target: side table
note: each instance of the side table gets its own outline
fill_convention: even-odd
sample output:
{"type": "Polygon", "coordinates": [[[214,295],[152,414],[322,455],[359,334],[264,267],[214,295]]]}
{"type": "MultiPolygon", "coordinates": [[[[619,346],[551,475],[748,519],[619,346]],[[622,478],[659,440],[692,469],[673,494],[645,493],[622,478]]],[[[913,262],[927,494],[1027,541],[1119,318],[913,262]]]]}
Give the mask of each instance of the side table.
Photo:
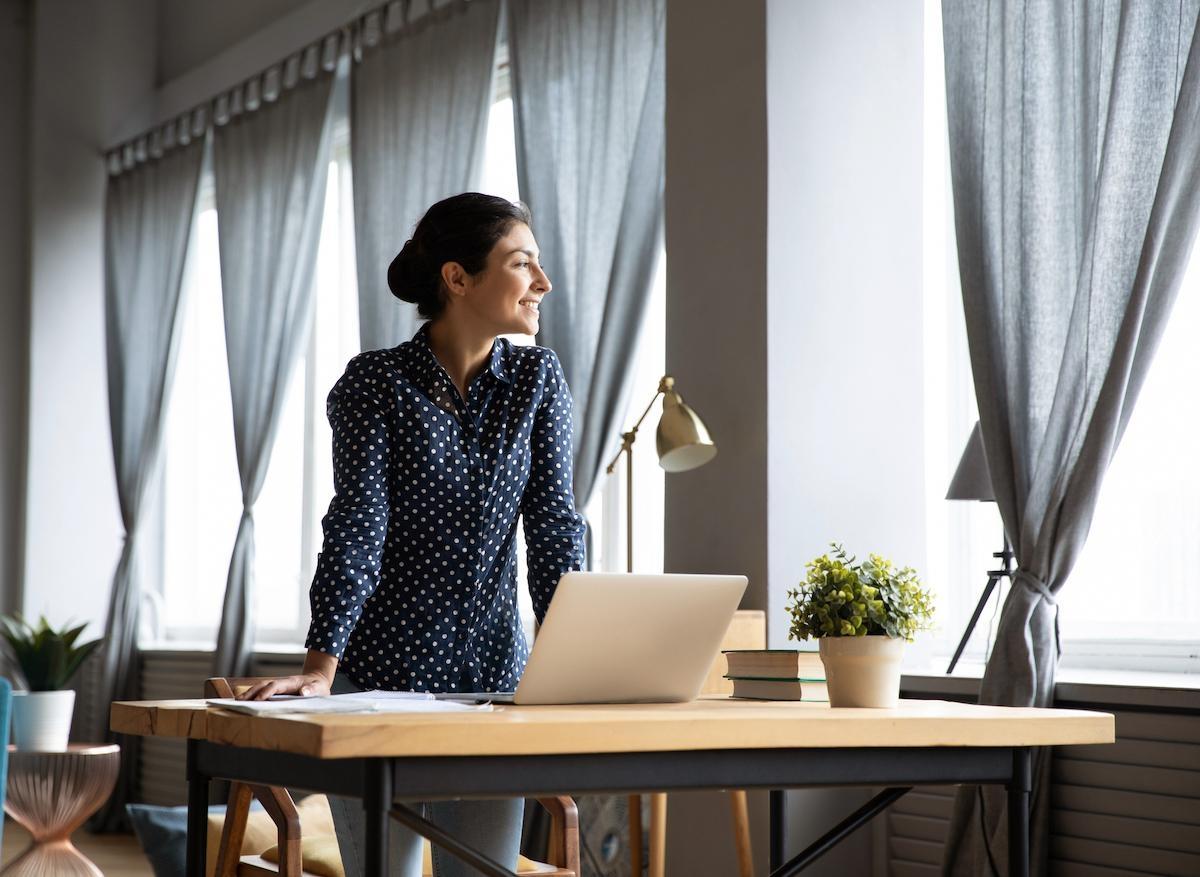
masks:
{"type": "Polygon", "coordinates": [[[102,872],[71,844],[70,835],[101,806],[114,788],[120,763],[120,747],[115,744],[70,744],[66,751],[23,751],[9,746],[9,772],[4,810],[30,832],[33,839],[29,847],[0,872],[7,877],[19,875],[77,875],[101,877],[102,872]]]}

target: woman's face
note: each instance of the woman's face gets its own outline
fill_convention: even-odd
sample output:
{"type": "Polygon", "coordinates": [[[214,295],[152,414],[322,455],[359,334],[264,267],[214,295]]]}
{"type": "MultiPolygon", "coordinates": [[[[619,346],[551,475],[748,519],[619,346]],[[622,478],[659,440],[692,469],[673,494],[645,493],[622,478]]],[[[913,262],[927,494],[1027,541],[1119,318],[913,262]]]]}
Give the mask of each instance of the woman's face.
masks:
{"type": "Polygon", "coordinates": [[[529,227],[517,221],[494,246],[488,255],[484,270],[472,277],[467,277],[459,300],[477,321],[494,334],[537,334],[539,326],[539,308],[541,301],[552,288],[550,281],[540,266],[538,246],[529,227]]]}

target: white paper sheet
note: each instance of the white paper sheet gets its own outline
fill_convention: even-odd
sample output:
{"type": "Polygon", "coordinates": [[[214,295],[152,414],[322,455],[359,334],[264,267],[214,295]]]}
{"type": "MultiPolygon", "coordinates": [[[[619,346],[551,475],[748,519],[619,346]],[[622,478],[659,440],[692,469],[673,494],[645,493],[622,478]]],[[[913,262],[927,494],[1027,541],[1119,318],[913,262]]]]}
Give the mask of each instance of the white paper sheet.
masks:
{"type": "Polygon", "coordinates": [[[491,709],[491,704],[476,705],[457,702],[436,700],[431,694],[414,692],[368,691],[326,696],[279,696],[263,701],[254,701],[231,699],[208,699],[207,704],[251,715],[343,714],[348,713],[405,713],[487,711],[491,709]]]}

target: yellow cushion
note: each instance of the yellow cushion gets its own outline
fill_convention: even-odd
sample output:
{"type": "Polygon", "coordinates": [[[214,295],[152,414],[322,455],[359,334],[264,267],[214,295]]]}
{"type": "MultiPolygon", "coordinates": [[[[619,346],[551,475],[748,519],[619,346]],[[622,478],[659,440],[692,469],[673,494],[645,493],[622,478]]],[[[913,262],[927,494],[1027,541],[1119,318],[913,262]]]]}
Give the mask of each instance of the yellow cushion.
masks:
{"type": "MultiPolygon", "coordinates": [[[[252,855],[258,853],[277,842],[277,829],[267,812],[260,810],[251,810],[248,815],[246,831],[239,855],[252,855]]],[[[215,875],[220,842],[225,819],[225,813],[213,813],[208,816],[207,839],[207,865],[206,874],[210,877],[215,875]]]]}
{"type": "MultiPolygon", "coordinates": [[[[311,795],[296,805],[301,827],[301,845],[302,869],[307,873],[321,877],[345,877],[331,813],[326,795],[311,795]]],[[[274,863],[279,861],[277,838],[273,823],[267,817],[270,833],[267,848],[249,849],[249,825],[247,831],[247,842],[243,844],[243,854],[260,854],[264,860],[274,863]]],[[[517,870],[518,874],[532,874],[555,869],[532,861],[523,856],[519,856],[517,870]]],[[[430,843],[426,840],[423,845],[423,874],[427,877],[433,873],[430,843]]],[[[210,856],[210,862],[215,862],[215,846],[210,856]]],[[[266,813],[252,813],[251,816],[266,816],[266,813]]]]}
{"type": "Polygon", "coordinates": [[[335,836],[336,832],[327,797],[322,794],[314,794],[307,797],[296,805],[297,811],[301,826],[302,837],[330,837],[335,836]]]}
{"type": "MultiPolygon", "coordinates": [[[[335,837],[310,837],[302,835],[301,845],[302,871],[315,877],[345,877],[339,849],[335,837]]],[[[557,870],[552,867],[537,863],[522,856],[518,857],[517,874],[532,874],[557,870]]],[[[425,877],[431,877],[433,872],[430,843],[424,842],[422,873],[425,877]]],[[[262,860],[278,864],[279,858],[278,846],[276,845],[261,853],[262,860]]]]}

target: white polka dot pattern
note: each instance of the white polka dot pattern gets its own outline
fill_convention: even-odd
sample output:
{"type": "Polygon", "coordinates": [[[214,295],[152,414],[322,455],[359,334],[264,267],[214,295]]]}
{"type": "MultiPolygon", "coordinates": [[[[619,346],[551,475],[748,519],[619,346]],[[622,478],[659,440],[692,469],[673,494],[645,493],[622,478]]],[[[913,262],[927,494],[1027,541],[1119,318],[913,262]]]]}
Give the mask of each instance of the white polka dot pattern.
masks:
{"type": "Polygon", "coordinates": [[[557,356],[548,348],[516,346],[497,338],[487,367],[471,383],[464,401],[430,350],[426,325],[412,340],[393,349],[367,352],[355,357],[328,396],[327,411],[332,430],[335,495],[323,520],[324,541],[310,593],[311,622],[305,646],[339,657],[339,667],[360,687],[390,690],[513,691],[529,656],[517,604],[515,535],[518,516],[524,519],[531,599],[540,623],[562,573],[584,567],[584,521],[575,508],[572,487],[572,401],[557,356]]]}

